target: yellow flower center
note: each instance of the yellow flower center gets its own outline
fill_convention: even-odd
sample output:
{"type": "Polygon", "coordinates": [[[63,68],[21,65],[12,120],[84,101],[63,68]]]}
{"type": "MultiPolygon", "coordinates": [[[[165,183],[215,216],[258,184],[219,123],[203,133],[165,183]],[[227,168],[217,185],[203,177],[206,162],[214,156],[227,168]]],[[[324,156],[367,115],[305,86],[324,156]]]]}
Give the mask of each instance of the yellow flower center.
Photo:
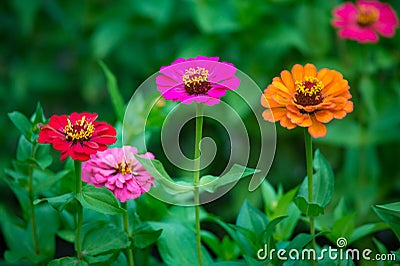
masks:
{"type": "Polygon", "coordinates": [[[295,82],[296,92],[294,99],[295,103],[296,103],[303,106],[308,106],[317,105],[322,102],[323,98],[322,94],[323,84],[320,80],[315,77],[305,77],[304,81],[297,81],[295,82]]]}
{"type": "Polygon", "coordinates": [[[357,21],[358,25],[363,26],[368,26],[374,23],[379,17],[379,11],[375,8],[371,6],[361,6],[359,7],[358,8],[357,21]]]}
{"type": "Polygon", "coordinates": [[[123,175],[129,174],[133,173],[131,168],[129,166],[125,161],[121,161],[123,162],[116,165],[117,172],[123,175]]]}
{"type": "Polygon", "coordinates": [[[205,94],[211,89],[211,85],[209,81],[208,80],[209,73],[207,69],[201,67],[197,67],[195,68],[189,68],[185,70],[185,74],[183,75],[182,80],[184,82],[185,86],[185,91],[190,95],[198,95],[205,94]]]}
{"type": "Polygon", "coordinates": [[[64,127],[64,132],[67,141],[80,142],[89,140],[91,137],[95,129],[93,123],[91,122],[86,121],[86,117],[84,116],[83,115],[82,119],[76,121],[75,124],[72,124],[69,118],[67,119],[68,123],[69,124],[64,127]]]}

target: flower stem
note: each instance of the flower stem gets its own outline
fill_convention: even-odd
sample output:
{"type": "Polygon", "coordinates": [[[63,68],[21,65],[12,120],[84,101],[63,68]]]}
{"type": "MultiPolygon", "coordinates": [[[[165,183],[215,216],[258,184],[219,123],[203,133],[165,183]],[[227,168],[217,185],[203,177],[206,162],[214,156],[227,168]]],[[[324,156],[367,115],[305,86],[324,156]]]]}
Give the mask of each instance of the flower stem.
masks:
{"type": "MultiPolygon", "coordinates": [[[[308,184],[308,199],[310,203],[313,201],[313,168],[312,161],[313,163],[312,146],[312,140],[311,136],[308,132],[307,127],[305,130],[305,139],[306,161],[307,170],[308,184]]],[[[315,232],[314,221],[314,217],[310,216],[309,218],[310,228],[310,233],[313,238],[312,239],[312,247],[316,252],[315,232]]],[[[314,259],[313,261],[313,265],[316,265],[316,261],[314,259]]]]}
{"type": "Polygon", "coordinates": [[[195,209],[196,231],[196,240],[197,244],[198,262],[199,266],[203,265],[202,261],[201,246],[200,222],[200,206],[199,189],[198,184],[199,186],[200,172],[200,141],[202,137],[203,117],[203,105],[200,103],[196,103],[196,126],[195,143],[194,160],[195,158],[194,165],[194,199],[195,209]]]}
{"type": "MultiPolygon", "coordinates": [[[[80,259],[82,256],[81,234],[83,219],[83,209],[81,204],[78,200],[77,203],[76,224],[76,237],[75,241],[76,245],[77,258],[80,259]]],[[[77,195],[82,193],[82,182],[81,178],[82,166],[80,161],[76,160],[74,161],[75,173],[75,189],[74,194],[75,192],[75,198],[77,195]]]]}
{"type": "MultiPolygon", "coordinates": [[[[34,205],[33,180],[33,168],[32,164],[30,164],[29,169],[28,192],[29,196],[29,203],[30,209],[31,215],[30,213],[31,218],[32,230],[33,238],[33,242],[35,254],[39,254],[40,250],[38,240],[37,229],[35,212],[34,205]]],[[[34,146],[32,149],[32,159],[34,156],[34,146]]]]}
{"type": "MultiPolygon", "coordinates": [[[[126,202],[122,202],[121,204],[123,209],[125,209],[125,211],[123,214],[123,226],[125,231],[128,236],[130,236],[129,220],[127,204],[126,202]]],[[[127,249],[126,247],[125,254],[126,256],[128,261],[128,265],[130,266],[134,266],[134,262],[133,251],[129,246],[127,249]]]]}

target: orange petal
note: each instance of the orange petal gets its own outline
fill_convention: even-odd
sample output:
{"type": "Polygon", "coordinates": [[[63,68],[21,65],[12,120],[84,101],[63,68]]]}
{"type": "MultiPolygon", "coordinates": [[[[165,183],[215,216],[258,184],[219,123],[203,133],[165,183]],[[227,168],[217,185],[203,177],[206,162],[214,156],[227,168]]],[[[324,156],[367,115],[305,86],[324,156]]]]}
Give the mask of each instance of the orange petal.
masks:
{"type": "Polygon", "coordinates": [[[292,123],[288,117],[287,116],[283,116],[280,121],[281,126],[289,129],[292,129],[296,127],[296,124],[292,123]]]}
{"type": "Polygon", "coordinates": [[[290,89],[286,87],[284,83],[276,81],[272,81],[274,82],[272,84],[277,88],[282,91],[283,91],[288,94],[290,95],[293,94],[293,90],[290,89]]]}
{"type": "Polygon", "coordinates": [[[344,112],[345,111],[348,113],[352,112],[354,107],[353,104],[353,102],[349,101],[348,101],[345,106],[344,108],[344,112]]]}
{"type": "MultiPolygon", "coordinates": [[[[322,82],[325,85],[323,86],[328,86],[334,79],[335,81],[335,75],[334,71],[330,70],[327,69],[327,70],[323,72],[325,74],[320,78],[319,78],[322,82]]],[[[322,72],[321,70],[320,73],[322,72]]]]}
{"type": "Polygon", "coordinates": [[[262,115],[264,119],[270,122],[274,122],[279,121],[282,117],[286,115],[287,112],[285,108],[274,108],[272,109],[268,109],[263,112],[262,115]]]}
{"type": "Polygon", "coordinates": [[[337,111],[332,111],[335,119],[340,119],[344,118],[347,114],[346,111],[342,110],[335,110],[337,111]]]}
{"type": "Polygon", "coordinates": [[[325,136],[327,134],[327,130],[325,125],[319,122],[314,118],[312,118],[312,124],[309,128],[308,126],[308,131],[312,137],[316,138],[320,138],[325,136]]]}
{"type": "Polygon", "coordinates": [[[267,99],[267,97],[264,93],[261,97],[261,100],[260,101],[262,106],[268,108],[270,107],[270,105],[267,99]]]}
{"type": "Polygon", "coordinates": [[[324,68],[320,70],[319,70],[317,74],[317,78],[322,81],[323,77],[329,72],[329,69],[325,68],[324,68]]]}
{"type": "Polygon", "coordinates": [[[304,75],[307,76],[312,77],[316,77],[317,75],[317,71],[316,67],[312,64],[306,64],[304,67],[304,75]]]}
{"type": "Polygon", "coordinates": [[[289,90],[293,93],[295,92],[295,88],[293,78],[290,72],[286,70],[285,70],[281,72],[281,78],[283,82],[289,90]]]}
{"type": "Polygon", "coordinates": [[[297,113],[292,112],[288,112],[287,115],[287,116],[290,120],[291,122],[295,124],[299,124],[303,122],[305,117],[299,112],[297,113]]]}
{"type": "Polygon", "coordinates": [[[299,124],[299,126],[304,127],[308,127],[312,125],[312,121],[310,115],[308,114],[304,114],[302,115],[304,118],[303,122],[299,124]]]}
{"type": "Polygon", "coordinates": [[[315,112],[315,117],[319,122],[326,123],[330,122],[333,118],[333,113],[331,111],[325,110],[322,110],[315,112]]]}
{"type": "Polygon", "coordinates": [[[342,80],[336,81],[331,82],[329,85],[325,86],[323,91],[321,92],[325,95],[328,96],[337,96],[343,93],[347,93],[345,92],[349,90],[348,81],[343,79],[342,80]]]}
{"type": "Polygon", "coordinates": [[[292,75],[294,80],[297,81],[303,81],[304,79],[304,70],[302,65],[298,64],[297,64],[292,67],[292,75]]]}

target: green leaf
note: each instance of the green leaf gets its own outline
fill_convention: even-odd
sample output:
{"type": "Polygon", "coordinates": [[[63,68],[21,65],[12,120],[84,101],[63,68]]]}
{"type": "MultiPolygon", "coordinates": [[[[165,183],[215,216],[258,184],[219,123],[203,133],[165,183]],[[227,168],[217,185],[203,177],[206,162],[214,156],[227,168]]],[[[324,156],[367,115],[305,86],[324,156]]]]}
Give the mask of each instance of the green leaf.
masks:
{"type": "Polygon", "coordinates": [[[32,140],[32,124],[26,116],[21,113],[17,111],[13,111],[15,112],[8,113],[9,118],[10,118],[13,123],[24,137],[28,140],[32,140]]]}
{"type": "Polygon", "coordinates": [[[246,198],[241,208],[237,217],[236,224],[239,228],[247,229],[247,231],[242,230],[238,233],[239,243],[246,254],[249,255],[254,254],[255,249],[258,244],[258,237],[263,233],[269,222],[267,217],[259,210],[251,205],[246,198]]]}
{"type": "Polygon", "coordinates": [[[36,145],[36,149],[35,154],[34,156],[38,165],[41,169],[44,169],[50,166],[53,160],[53,157],[51,156],[50,149],[50,145],[36,145]]]}
{"type": "Polygon", "coordinates": [[[39,169],[34,169],[33,173],[34,181],[34,192],[37,196],[37,194],[48,195],[45,193],[49,193],[57,184],[60,180],[64,178],[69,174],[70,174],[70,170],[69,169],[61,170],[60,172],[54,173],[52,171],[39,169]]]}
{"type": "Polygon", "coordinates": [[[355,227],[355,214],[353,213],[348,215],[347,215],[336,220],[332,227],[331,231],[328,235],[328,236],[334,243],[338,238],[343,237],[349,239],[353,232],[355,227]]]}
{"type": "Polygon", "coordinates": [[[103,61],[99,61],[99,65],[100,65],[106,77],[108,90],[116,116],[118,121],[122,123],[124,120],[124,116],[125,106],[123,98],[119,91],[118,85],[116,79],[114,75],[109,69],[103,61]]]}
{"type": "MultiPolygon", "coordinates": [[[[154,230],[158,230],[162,229],[162,232],[157,242],[157,247],[163,261],[166,265],[197,265],[198,263],[196,253],[197,255],[196,242],[196,236],[192,229],[190,229],[183,225],[175,222],[148,222],[154,230]]],[[[213,262],[207,250],[202,246],[201,248],[203,261],[204,265],[212,265],[213,262]]]]}
{"type": "Polygon", "coordinates": [[[236,225],[247,229],[258,234],[259,234],[264,231],[264,230],[269,222],[267,217],[258,209],[252,206],[246,198],[240,210],[236,221],[236,225]]]}
{"type": "Polygon", "coordinates": [[[59,196],[47,198],[37,199],[34,202],[34,204],[38,204],[47,201],[52,207],[61,212],[62,211],[64,210],[67,205],[73,201],[74,197],[74,193],[72,192],[70,193],[64,194],[59,196]]]}
{"type": "Polygon", "coordinates": [[[162,232],[162,229],[156,230],[154,230],[151,226],[146,223],[145,223],[140,226],[136,228],[135,229],[132,233],[133,237],[133,245],[138,248],[145,248],[150,245],[156,242],[162,232]]]}
{"type": "Polygon", "coordinates": [[[126,211],[120,207],[118,202],[114,195],[113,195],[111,191],[107,190],[105,187],[101,188],[96,188],[92,185],[88,185],[83,187],[82,193],[77,195],[77,199],[79,200],[83,207],[97,211],[101,213],[113,215],[120,214],[126,211]]]}
{"type": "Polygon", "coordinates": [[[82,240],[82,250],[89,255],[93,256],[103,254],[110,253],[116,250],[123,249],[129,246],[129,239],[126,233],[120,228],[112,224],[100,223],[89,223],[91,224],[86,224],[82,230],[82,232],[85,232],[84,236],[82,240]]]}
{"type": "Polygon", "coordinates": [[[34,161],[33,154],[34,145],[30,142],[29,143],[28,139],[23,136],[22,135],[19,139],[18,143],[16,156],[17,160],[23,162],[27,161],[28,163],[32,163],[33,159],[34,161]]]}
{"type": "Polygon", "coordinates": [[[167,193],[171,195],[181,194],[188,193],[192,194],[194,187],[191,183],[181,182],[175,182],[168,174],[165,170],[161,162],[155,159],[151,159],[143,158],[137,155],[135,157],[143,166],[146,170],[157,182],[156,187],[152,190],[160,192],[158,193],[167,193]]]}
{"type": "Polygon", "coordinates": [[[333,171],[330,165],[320,152],[317,149],[314,156],[313,165],[314,170],[315,168],[315,172],[313,175],[313,182],[312,186],[313,198],[312,202],[309,201],[308,196],[308,177],[305,178],[299,190],[298,195],[295,199],[296,204],[303,214],[310,216],[317,216],[324,213],[324,209],[331,199],[333,194],[334,186],[334,176],[333,171]]]}
{"type": "Polygon", "coordinates": [[[365,224],[358,227],[353,231],[349,239],[348,238],[348,243],[350,244],[364,237],[375,233],[388,228],[388,225],[385,223],[373,223],[371,224],[365,224]]]}
{"type": "Polygon", "coordinates": [[[261,196],[262,194],[263,201],[265,208],[265,213],[268,215],[273,213],[276,208],[278,199],[277,194],[274,188],[271,184],[271,183],[266,180],[264,180],[261,185],[261,196]]]}
{"type": "Polygon", "coordinates": [[[240,165],[236,164],[232,166],[232,167],[227,173],[219,177],[208,175],[201,177],[200,182],[200,189],[204,190],[208,192],[213,193],[219,188],[226,185],[236,182],[237,182],[242,178],[252,175],[260,171],[259,170],[245,167],[245,166],[240,165]]]}
{"type": "MultiPolygon", "coordinates": [[[[36,125],[41,123],[45,123],[46,119],[41,105],[40,102],[38,102],[36,107],[36,111],[35,112],[31,118],[31,121],[33,125],[36,125]]],[[[37,127],[37,132],[34,133],[37,133],[39,132],[39,127],[37,127]]]]}
{"type": "Polygon", "coordinates": [[[374,211],[375,211],[379,218],[390,225],[392,229],[396,234],[399,239],[400,239],[400,202],[394,202],[396,203],[391,203],[383,205],[379,205],[373,206],[374,211]]]}
{"type": "Polygon", "coordinates": [[[58,217],[57,213],[49,206],[40,206],[35,209],[37,228],[38,243],[41,254],[35,254],[32,233],[32,224],[29,218],[24,224],[19,220],[15,220],[8,216],[3,216],[2,219],[1,227],[8,249],[4,255],[8,262],[16,262],[27,259],[36,264],[54,256],[55,248],[55,233],[59,226],[58,217]]]}
{"type": "Polygon", "coordinates": [[[261,237],[261,241],[258,242],[260,243],[269,244],[271,247],[270,242],[272,238],[272,234],[274,233],[275,227],[285,219],[288,217],[286,216],[281,216],[283,217],[278,217],[270,221],[266,227],[262,232],[260,235],[261,237]]]}
{"type": "Polygon", "coordinates": [[[49,266],[89,266],[89,264],[84,261],[78,259],[74,257],[65,257],[57,259],[56,259],[49,262],[48,265],[49,266]]]}

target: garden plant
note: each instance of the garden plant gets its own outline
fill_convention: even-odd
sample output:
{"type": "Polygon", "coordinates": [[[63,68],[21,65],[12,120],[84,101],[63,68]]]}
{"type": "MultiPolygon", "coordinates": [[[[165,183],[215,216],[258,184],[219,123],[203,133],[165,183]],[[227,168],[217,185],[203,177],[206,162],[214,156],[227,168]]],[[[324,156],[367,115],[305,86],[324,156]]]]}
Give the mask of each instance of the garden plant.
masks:
{"type": "Polygon", "coordinates": [[[0,134],[2,140],[0,186],[0,265],[200,265],[252,265],[400,265],[400,72],[399,1],[360,0],[356,1],[288,0],[214,1],[158,0],[88,1],[84,3],[71,1],[7,0],[0,3],[0,16],[2,31],[0,84],[3,113],[0,134]]]}

